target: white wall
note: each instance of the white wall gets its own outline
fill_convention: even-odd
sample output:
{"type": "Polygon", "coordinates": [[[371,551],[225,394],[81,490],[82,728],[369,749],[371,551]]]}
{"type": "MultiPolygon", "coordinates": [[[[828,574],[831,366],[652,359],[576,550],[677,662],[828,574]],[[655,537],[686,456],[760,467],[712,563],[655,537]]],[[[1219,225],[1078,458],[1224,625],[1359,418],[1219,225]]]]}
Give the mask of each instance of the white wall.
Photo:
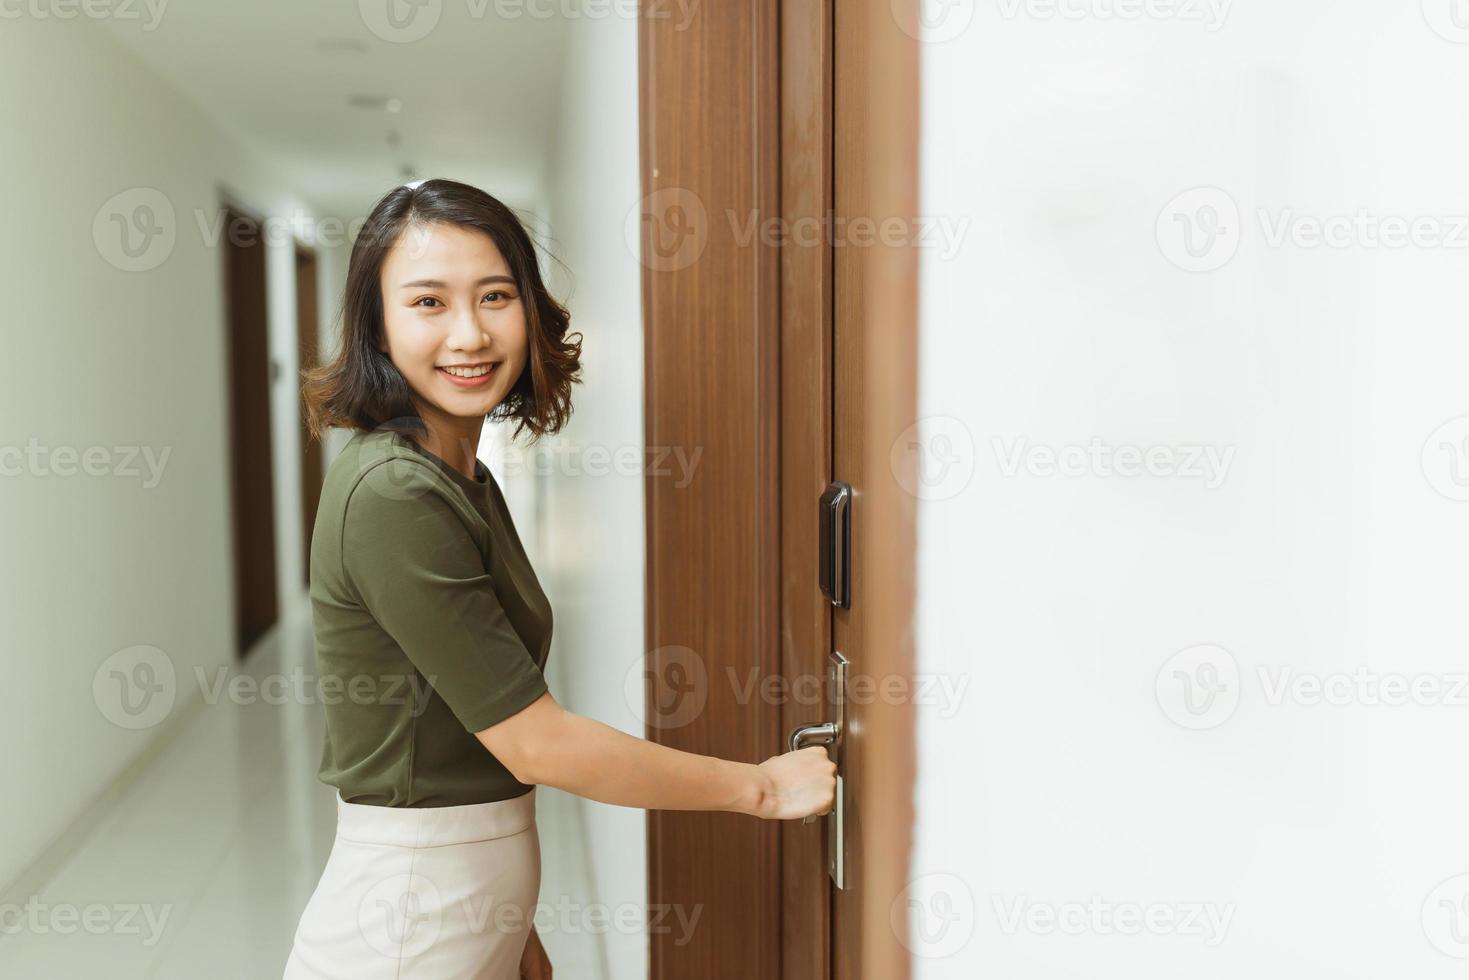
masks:
{"type": "MultiPolygon", "coordinates": [[[[550,285],[572,310],[572,329],[583,332],[584,383],[574,388],[572,421],[560,435],[506,458],[507,493],[539,576],[556,611],[548,678],[553,695],[569,709],[642,737],[641,687],[625,695],[626,674],[639,668],[644,648],[644,524],[641,468],[617,464],[619,450],[637,463],[643,446],[640,267],[625,243],[624,219],[639,197],[636,20],[611,17],[571,19],[553,159],[544,214],[549,249],[567,268],[549,262],[550,285]]],[[[645,812],[605,805],[541,787],[543,836],[578,850],[548,854],[540,902],[569,907],[540,931],[559,974],[627,980],[647,976],[645,812]]]]}
{"type": "MultiPolygon", "coordinates": [[[[227,445],[227,359],[219,247],[208,243],[195,215],[214,227],[220,182],[266,215],[310,215],[280,179],[88,20],[21,17],[6,20],[0,38],[0,202],[9,229],[0,239],[0,280],[5,295],[0,450],[71,447],[83,457],[92,448],[92,476],[61,458],[34,471],[11,451],[0,485],[0,593],[6,630],[0,653],[8,695],[0,720],[0,780],[11,804],[0,809],[0,892],[40,855],[200,694],[192,668],[229,664],[233,656],[233,600],[227,445]],[[162,651],[143,655],[159,684],[175,676],[138,717],[121,712],[114,667],[126,682],[148,679],[111,655],[140,644],[162,651]],[[152,238],[133,272],[110,213],[141,217],[140,204],[152,205],[154,223],[174,234],[152,238]],[[144,449],[159,463],[156,477],[136,454],[144,449]]],[[[282,373],[273,390],[277,537],[284,604],[300,600],[300,519],[295,390],[294,270],[288,241],[269,255],[269,333],[282,373]]]]}
{"type": "Polygon", "coordinates": [[[920,522],[919,670],[968,680],[961,712],[921,711],[914,953],[917,977],[1451,977],[1469,949],[1469,858],[1463,826],[1469,792],[1460,771],[1467,703],[1462,615],[1469,523],[1462,458],[1469,415],[1464,162],[1469,146],[1461,115],[1469,55],[1444,3],[1136,4],[1143,18],[1100,17],[1126,3],[1004,3],[934,7],[923,62],[922,213],[971,222],[956,257],[923,251],[921,415],[932,417],[920,522]],[[1163,447],[1152,463],[1160,472],[1200,446],[1233,456],[1214,475],[1115,475],[1072,451],[1070,475],[1016,446],[1089,449],[1094,438],[1104,447],[1163,447]],[[1354,220],[1343,247],[1272,239],[1281,217],[1354,220]],[[1419,218],[1419,246],[1372,247],[1382,220],[1419,218]],[[1390,704],[1418,682],[1418,703],[1390,704]]]}

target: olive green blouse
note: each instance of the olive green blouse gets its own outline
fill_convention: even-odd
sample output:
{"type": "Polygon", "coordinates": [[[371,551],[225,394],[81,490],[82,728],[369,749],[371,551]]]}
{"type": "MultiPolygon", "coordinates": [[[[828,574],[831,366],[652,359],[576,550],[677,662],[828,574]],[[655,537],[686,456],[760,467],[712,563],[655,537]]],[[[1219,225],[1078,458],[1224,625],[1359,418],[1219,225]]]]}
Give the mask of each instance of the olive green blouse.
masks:
{"type": "Polygon", "coordinates": [[[508,799],[528,792],[474,735],[522,710],[548,689],[543,676],[552,634],[552,611],[523,549],[498,484],[479,460],[472,480],[398,431],[357,431],[326,473],[311,544],[310,587],[319,686],[326,716],[326,737],[318,775],[348,802],[403,807],[439,807],[508,799]]]}

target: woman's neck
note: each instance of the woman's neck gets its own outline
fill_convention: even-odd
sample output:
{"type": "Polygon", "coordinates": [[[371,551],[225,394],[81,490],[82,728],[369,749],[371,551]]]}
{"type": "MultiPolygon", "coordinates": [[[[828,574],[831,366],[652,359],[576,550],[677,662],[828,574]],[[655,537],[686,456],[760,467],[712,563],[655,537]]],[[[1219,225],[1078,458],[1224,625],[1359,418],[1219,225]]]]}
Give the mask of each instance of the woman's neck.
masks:
{"type": "Polygon", "coordinates": [[[471,480],[477,479],[477,447],[483,425],[483,420],[470,420],[469,424],[457,425],[433,418],[423,417],[426,431],[422,437],[418,439],[419,445],[444,461],[471,480]]]}

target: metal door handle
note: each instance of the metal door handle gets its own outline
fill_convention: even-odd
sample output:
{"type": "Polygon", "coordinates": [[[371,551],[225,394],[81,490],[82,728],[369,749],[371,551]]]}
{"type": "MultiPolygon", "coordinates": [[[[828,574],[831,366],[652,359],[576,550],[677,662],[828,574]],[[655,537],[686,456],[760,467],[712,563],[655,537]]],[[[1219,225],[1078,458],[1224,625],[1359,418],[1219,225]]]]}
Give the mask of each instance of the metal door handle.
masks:
{"type": "Polygon", "coordinates": [[[789,751],[795,752],[809,744],[829,744],[834,743],[839,734],[838,724],[834,722],[825,722],[801,725],[792,730],[789,737],[789,751]]]}
{"type": "MultiPolygon", "coordinates": [[[[832,746],[831,755],[838,766],[833,807],[827,815],[827,856],[828,870],[838,890],[844,888],[846,867],[844,823],[844,783],[841,771],[844,757],[842,742],[844,731],[848,660],[839,652],[832,651],[828,659],[828,697],[837,720],[799,725],[790,732],[788,739],[789,750],[794,752],[808,745],[819,744],[832,746]]],[[[803,824],[808,824],[816,819],[816,814],[803,818],[803,824]]]]}

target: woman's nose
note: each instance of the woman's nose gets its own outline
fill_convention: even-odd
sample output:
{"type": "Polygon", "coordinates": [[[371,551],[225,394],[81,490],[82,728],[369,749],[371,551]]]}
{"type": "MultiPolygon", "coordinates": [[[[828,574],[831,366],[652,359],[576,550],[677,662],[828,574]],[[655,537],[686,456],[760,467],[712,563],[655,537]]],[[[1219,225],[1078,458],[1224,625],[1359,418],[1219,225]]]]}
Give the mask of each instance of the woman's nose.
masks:
{"type": "Polygon", "coordinates": [[[450,347],[462,350],[476,350],[486,346],[488,333],[479,320],[475,310],[471,308],[458,314],[454,319],[449,338],[450,347]]]}

